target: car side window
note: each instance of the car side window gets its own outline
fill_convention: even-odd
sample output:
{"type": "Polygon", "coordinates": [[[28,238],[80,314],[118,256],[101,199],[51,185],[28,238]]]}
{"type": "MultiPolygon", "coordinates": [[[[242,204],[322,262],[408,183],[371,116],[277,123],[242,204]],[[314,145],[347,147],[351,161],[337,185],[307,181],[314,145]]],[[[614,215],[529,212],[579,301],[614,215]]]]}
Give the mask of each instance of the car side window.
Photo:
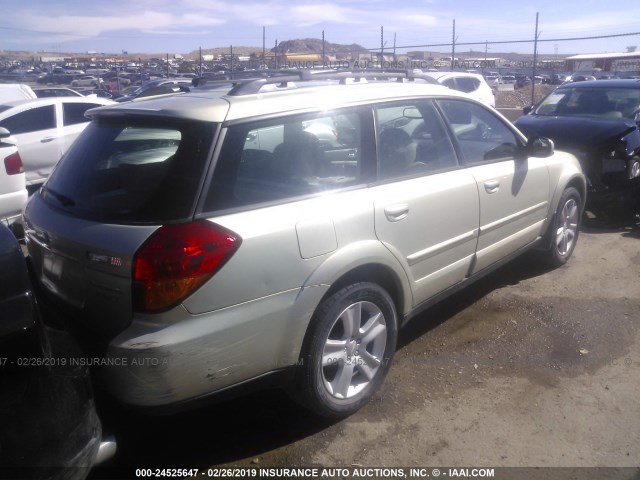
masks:
{"type": "Polygon", "coordinates": [[[441,83],[449,88],[454,89],[456,89],[456,84],[454,79],[452,78],[450,78],[445,80],[441,83]]]}
{"type": "Polygon", "coordinates": [[[324,112],[310,115],[297,115],[275,120],[249,122],[228,127],[204,208],[208,211],[279,200],[352,186],[364,181],[367,170],[363,165],[362,126],[365,118],[370,118],[370,113],[363,109],[354,109],[349,111],[324,112]]]}
{"type": "Polygon", "coordinates": [[[442,123],[439,115],[430,101],[411,101],[375,107],[379,177],[384,179],[417,174],[426,174],[452,168],[457,166],[457,158],[449,137],[442,123]]]}
{"type": "Polygon", "coordinates": [[[474,103],[461,100],[439,100],[438,104],[442,109],[462,153],[466,164],[475,164],[495,161],[501,159],[513,158],[519,149],[519,142],[514,132],[504,124],[504,122],[487,109],[474,103]]]}
{"type": "Polygon", "coordinates": [[[63,121],[64,125],[71,125],[90,122],[90,119],[85,117],[85,112],[90,109],[101,106],[100,104],[88,103],[63,103],[63,121]]]}
{"type": "Polygon", "coordinates": [[[480,84],[479,80],[475,78],[462,77],[458,77],[456,80],[456,89],[460,91],[468,93],[477,90],[480,84]]]}
{"type": "Polygon", "coordinates": [[[45,106],[34,108],[21,112],[0,121],[0,126],[8,129],[11,134],[21,134],[56,128],[55,109],[54,104],[45,106]]]}

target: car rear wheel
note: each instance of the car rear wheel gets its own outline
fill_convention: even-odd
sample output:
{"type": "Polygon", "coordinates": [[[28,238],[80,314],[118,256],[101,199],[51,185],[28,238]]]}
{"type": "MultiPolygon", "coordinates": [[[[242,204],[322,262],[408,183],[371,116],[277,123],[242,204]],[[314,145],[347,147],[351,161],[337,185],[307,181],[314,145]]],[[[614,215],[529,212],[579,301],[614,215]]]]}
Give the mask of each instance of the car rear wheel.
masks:
{"type": "Polygon", "coordinates": [[[390,365],[395,350],[397,337],[397,315],[392,299],[384,289],[374,283],[357,283],[339,290],[324,301],[314,315],[307,335],[298,388],[298,398],[305,407],[324,417],[339,418],[350,415],[366,404],[382,383],[390,365]]]}
{"type": "Polygon", "coordinates": [[[549,229],[550,241],[547,253],[547,259],[552,266],[560,266],[566,263],[571,256],[575,248],[578,239],[582,209],[581,195],[574,187],[569,187],[564,191],[560,200],[558,208],[552,224],[549,229]]]}

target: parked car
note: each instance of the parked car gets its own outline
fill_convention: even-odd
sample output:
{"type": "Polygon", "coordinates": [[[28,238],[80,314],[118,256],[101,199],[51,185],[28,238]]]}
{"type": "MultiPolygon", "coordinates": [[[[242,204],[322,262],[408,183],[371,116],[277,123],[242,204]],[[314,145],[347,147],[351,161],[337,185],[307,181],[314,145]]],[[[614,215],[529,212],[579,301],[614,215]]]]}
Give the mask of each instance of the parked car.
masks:
{"type": "Polygon", "coordinates": [[[37,98],[56,97],[76,97],[83,96],[79,92],[70,88],[62,87],[38,87],[33,90],[37,98]]]}
{"type": "Polygon", "coordinates": [[[113,99],[113,94],[105,89],[101,88],[97,88],[93,89],[84,89],[78,90],[78,94],[82,96],[89,97],[97,97],[109,99],[113,99]]]}
{"type": "Polygon", "coordinates": [[[551,82],[549,82],[553,85],[560,85],[568,81],[570,81],[570,75],[564,74],[552,74],[551,77],[551,82]]]}
{"type": "Polygon", "coordinates": [[[25,171],[28,186],[35,187],[43,183],[55,165],[80,133],[90,121],[84,114],[89,109],[114,103],[108,99],[77,97],[48,97],[31,100],[25,100],[0,103],[0,127],[6,128],[17,141],[25,171]]]}
{"type": "Polygon", "coordinates": [[[46,326],[34,295],[34,291],[24,255],[15,237],[4,225],[0,225],[0,311],[4,312],[0,319],[0,425],[0,469],[3,478],[84,479],[92,466],[105,460],[115,453],[115,441],[102,436],[101,424],[97,415],[87,367],[74,356],[80,350],[66,331],[46,326]]]}
{"type": "Polygon", "coordinates": [[[24,210],[26,243],[46,299],[57,304],[64,316],[86,331],[87,345],[122,363],[95,371],[99,384],[123,403],[148,410],[169,410],[258,381],[285,381],[302,404],[317,414],[335,418],[351,414],[366,403],[383,382],[395,350],[398,329],[425,308],[498,267],[514,256],[535,246],[552,266],[566,263],[576,246],[587,184],[574,155],[555,151],[547,138],[526,138],[497,112],[461,92],[428,83],[380,81],[381,73],[356,73],[359,78],[375,77],[378,82],[348,82],[349,72],[316,74],[301,70],[288,77],[263,78],[238,84],[226,94],[201,92],[170,95],[90,111],[93,120],[24,210]],[[332,81],[332,85],[304,87],[306,78],[332,81]]]}
{"type": "Polygon", "coordinates": [[[494,90],[498,88],[498,86],[501,82],[501,77],[498,75],[485,75],[484,77],[488,85],[494,90]]]}
{"type": "Polygon", "coordinates": [[[591,81],[596,80],[596,77],[592,75],[582,74],[574,74],[569,77],[568,81],[571,82],[591,81]]]}
{"type": "Polygon", "coordinates": [[[85,76],[82,76],[72,81],[71,84],[72,87],[97,87],[103,84],[103,80],[101,78],[94,76],[89,75],[85,76]]]}
{"type": "Polygon", "coordinates": [[[516,126],[527,135],[536,136],[542,135],[551,138],[558,149],[572,152],[577,156],[588,179],[590,188],[593,193],[624,189],[640,182],[640,133],[638,129],[640,120],[640,80],[601,80],[593,81],[572,82],[558,87],[535,107],[525,108],[525,114],[515,122],[516,126]]]}
{"type": "Polygon", "coordinates": [[[30,86],[23,84],[14,84],[0,84],[0,103],[8,101],[21,100],[26,100],[38,98],[30,86]]]}
{"type": "Polygon", "coordinates": [[[640,134],[638,130],[640,105],[640,82],[636,80],[599,80],[595,81],[571,82],[560,87],[535,108],[528,107],[525,111],[531,113],[517,120],[517,124],[526,134],[539,135],[545,132],[553,138],[558,148],[574,153],[579,159],[587,176],[590,193],[588,207],[590,219],[601,222],[630,222],[640,209],[640,134]]]}
{"type": "Polygon", "coordinates": [[[23,208],[27,200],[27,194],[25,176],[23,165],[15,140],[10,135],[6,129],[0,127],[0,159],[2,159],[2,164],[0,164],[0,223],[13,227],[15,222],[20,217],[23,208]]]}
{"type": "Polygon", "coordinates": [[[597,80],[607,80],[620,79],[620,77],[614,74],[602,74],[597,77],[597,80]]]}
{"type": "Polygon", "coordinates": [[[117,98],[115,102],[125,102],[140,98],[177,93],[185,90],[180,87],[188,87],[192,85],[192,79],[166,79],[151,81],[139,87],[128,94],[117,98]]]}
{"type": "Polygon", "coordinates": [[[516,74],[515,77],[516,81],[515,84],[515,88],[523,88],[523,87],[531,85],[531,80],[527,75],[521,74],[516,74]]]}
{"type": "Polygon", "coordinates": [[[488,106],[495,107],[495,94],[483,76],[479,74],[464,72],[425,72],[425,75],[432,77],[440,83],[452,89],[464,92],[488,106]]]}
{"type": "Polygon", "coordinates": [[[501,83],[504,84],[511,84],[515,85],[516,84],[516,80],[515,76],[509,75],[505,75],[501,77],[501,83]]]}

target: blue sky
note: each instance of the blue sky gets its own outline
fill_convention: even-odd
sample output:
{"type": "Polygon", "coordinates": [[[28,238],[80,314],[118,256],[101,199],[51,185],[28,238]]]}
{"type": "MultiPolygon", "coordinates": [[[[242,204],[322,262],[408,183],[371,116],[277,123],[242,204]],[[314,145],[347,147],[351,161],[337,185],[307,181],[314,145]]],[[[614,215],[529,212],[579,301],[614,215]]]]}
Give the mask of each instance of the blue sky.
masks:
{"type": "MultiPolygon", "coordinates": [[[[539,53],[564,55],[579,53],[625,52],[627,46],[637,45],[640,52],[640,35],[585,41],[555,41],[564,38],[613,35],[640,32],[640,4],[634,1],[570,0],[541,0],[534,2],[526,0],[411,0],[407,1],[375,0],[321,0],[306,2],[298,0],[145,0],[2,0],[0,23],[0,50],[119,53],[124,50],[130,53],[187,53],[202,48],[237,46],[262,46],[262,26],[266,27],[266,44],[269,49],[278,41],[300,38],[320,38],[324,29],[326,41],[337,43],[357,43],[367,48],[380,48],[380,26],[384,27],[385,49],[392,49],[395,39],[398,54],[407,50],[399,47],[452,42],[452,23],[455,18],[457,43],[481,42],[476,46],[459,45],[455,51],[485,50],[485,41],[494,42],[526,40],[534,37],[536,12],[539,12],[539,53]]],[[[488,57],[493,52],[512,52],[533,53],[533,43],[488,44],[488,57]]],[[[450,47],[427,47],[414,49],[442,52],[450,51],[450,47]]]]}

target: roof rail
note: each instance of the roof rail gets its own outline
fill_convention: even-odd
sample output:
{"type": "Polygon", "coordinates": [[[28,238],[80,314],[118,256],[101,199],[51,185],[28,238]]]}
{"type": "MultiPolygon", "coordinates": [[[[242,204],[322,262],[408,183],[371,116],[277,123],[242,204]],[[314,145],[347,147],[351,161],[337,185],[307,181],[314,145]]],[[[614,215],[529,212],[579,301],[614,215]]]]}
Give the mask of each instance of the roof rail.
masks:
{"type": "Polygon", "coordinates": [[[363,79],[379,80],[384,79],[402,82],[403,80],[413,81],[420,79],[433,84],[439,83],[431,77],[412,70],[380,69],[346,70],[335,70],[331,71],[323,70],[300,69],[296,70],[278,70],[279,75],[268,76],[261,78],[239,80],[227,94],[229,96],[239,96],[255,94],[259,93],[263,86],[271,84],[278,84],[282,88],[287,88],[291,82],[301,82],[325,80],[336,80],[341,84],[346,84],[349,79],[359,82],[363,79]]]}
{"type": "Polygon", "coordinates": [[[282,76],[291,74],[291,70],[260,69],[262,70],[249,70],[230,72],[208,72],[200,76],[196,77],[192,80],[192,85],[198,87],[203,85],[236,83],[274,76],[282,76]]]}

